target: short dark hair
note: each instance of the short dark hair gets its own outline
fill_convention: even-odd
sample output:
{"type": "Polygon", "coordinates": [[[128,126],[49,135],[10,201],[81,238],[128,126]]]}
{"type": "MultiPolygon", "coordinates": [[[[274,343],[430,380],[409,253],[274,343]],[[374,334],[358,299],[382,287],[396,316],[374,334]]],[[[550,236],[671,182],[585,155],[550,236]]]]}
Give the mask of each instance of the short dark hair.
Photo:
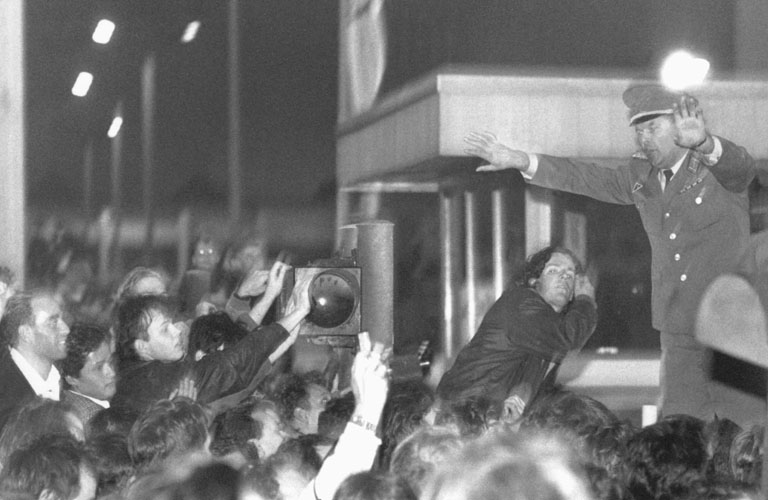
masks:
{"type": "Polygon", "coordinates": [[[89,438],[86,443],[86,447],[92,459],[98,482],[97,487],[97,497],[100,498],[108,494],[121,490],[126,484],[135,471],[127,446],[126,436],[115,433],[106,433],[89,438]]]}
{"type": "Polygon", "coordinates": [[[78,378],[89,354],[95,351],[103,344],[110,341],[111,337],[107,328],[95,324],[81,323],[76,323],[71,328],[66,340],[67,350],[67,356],[56,364],[63,378],[67,376],[78,378]]]}
{"type": "Polygon", "coordinates": [[[130,432],[133,425],[140,415],[140,411],[132,407],[124,405],[111,405],[110,407],[98,411],[88,423],[89,433],[89,438],[92,439],[98,435],[108,433],[116,433],[126,437],[130,432]]]}
{"type": "Polygon", "coordinates": [[[15,347],[18,343],[19,330],[22,325],[32,325],[34,321],[33,309],[31,303],[34,295],[30,293],[16,293],[8,299],[4,311],[0,320],[0,337],[4,345],[11,347],[15,347]]]}
{"type": "Polygon", "coordinates": [[[302,408],[307,409],[309,406],[309,387],[314,384],[324,386],[322,375],[316,372],[309,372],[302,374],[288,372],[280,375],[275,385],[274,391],[269,398],[277,403],[282,418],[287,422],[293,421],[294,415],[295,408],[302,408]]]}
{"type": "Polygon", "coordinates": [[[678,498],[686,494],[697,481],[703,478],[707,462],[707,455],[703,433],[704,422],[694,417],[686,415],[672,415],[642,429],[628,441],[625,467],[626,482],[628,491],[637,498],[678,498]]]}
{"type": "Polygon", "coordinates": [[[208,418],[201,405],[189,399],[178,397],[172,400],[159,400],[148,407],[139,417],[132,427],[128,440],[128,447],[131,457],[138,468],[153,467],[160,464],[169,457],[200,449],[204,446],[208,438],[208,418]]]}
{"type": "Polygon", "coordinates": [[[576,273],[579,274],[583,272],[582,264],[580,260],[573,251],[561,246],[549,246],[528,257],[525,264],[521,276],[518,278],[519,286],[533,288],[532,281],[539,279],[547,263],[551,258],[553,254],[558,253],[569,256],[573,260],[576,267],[576,273]]]}
{"type": "Polygon", "coordinates": [[[619,421],[618,417],[601,402],[586,395],[564,390],[557,389],[551,392],[536,398],[526,407],[521,425],[521,430],[538,430],[548,431],[561,429],[580,434],[583,429],[589,429],[599,426],[611,425],[619,421]]]}
{"type": "Polygon", "coordinates": [[[134,345],[136,340],[148,340],[147,330],[151,321],[151,310],[172,316],[175,309],[173,301],[166,297],[149,295],[143,296],[130,297],[118,304],[117,322],[118,351],[120,359],[130,359],[138,357],[134,345]]]}
{"type": "Polygon", "coordinates": [[[245,337],[249,333],[245,329],[231,319],[229,315],[223,311],[219,311],[196,318],[192,323],[190,327],[189,338],[189,347],[188,351],[192,356],[199,350],[206,354],[214,352],[221,346],[229,347],[245,337]]]}
{"type": "Polygon", "coordinates": [[[213,425],[213,439],[210,446],[211,453],[216,456],[225,456],[230,453],[239,451],[244,457],[253,462],[258,462],[258,451],[250,440],[261,438],[262,424],[251,416],[253,405],[249,401],[241,404],[218,415],[215,419],[213,425]]]}
{"type": "Polygon", "coordinates": [[[0,487],[3,491],[32,494],[37,499],[46,490],[56,498],[68,499],[78,495],[80,487],[80,467],[92,468],[83,445],[70,436],[64,435],[46,435],[38,438],[27,446],[12,453],[3,469],[0,487]]]}

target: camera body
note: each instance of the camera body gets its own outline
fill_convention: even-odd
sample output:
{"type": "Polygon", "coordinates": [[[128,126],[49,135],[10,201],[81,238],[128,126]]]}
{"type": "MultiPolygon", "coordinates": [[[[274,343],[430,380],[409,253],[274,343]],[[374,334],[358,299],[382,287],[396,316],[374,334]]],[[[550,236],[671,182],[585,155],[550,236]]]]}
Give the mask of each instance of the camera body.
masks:
{"type": "Polygon", "coordinates": [[[361,330],[361,308],[362,294],[361,269],[341,260],[337,261],[329,260],[305,267],[295,267],[287,274],[280,299],[280,307],[284,313],[295,283],[305,279],[312,279],[309,286],[310,304],[310,312],[300,327],[299,335],[311,337],[348,337],[344,339],[326,339],[329,344],[348,345],[350,340],[355,341],[357,335],[361,330]]]}

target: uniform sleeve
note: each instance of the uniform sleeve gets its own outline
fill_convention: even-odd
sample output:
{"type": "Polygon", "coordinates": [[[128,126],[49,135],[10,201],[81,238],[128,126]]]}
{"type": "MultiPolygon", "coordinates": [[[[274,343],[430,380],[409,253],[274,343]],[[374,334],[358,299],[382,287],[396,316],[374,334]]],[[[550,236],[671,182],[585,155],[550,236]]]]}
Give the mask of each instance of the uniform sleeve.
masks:
{"type": "Polygon", "coordinates": [[[722,148],[722,153],[716,163],[707,167],[723,187],[727,190],[735,193],[739,193],[746,190],[756,174],[756,169],[754,160],[744,148],[722,138],[717,138],[721,144],[722,148]]]}
{"type": "Polygon", "coordinates": [[[592,163],[545,155],[537,155],[538,162],[535,174],[530,180],[532,184],[548,188],[587,196],[604,202],[629,205],[634,203],[632,192],[636,180],[628,164],[614,168],[610,168],[592,163]]]}

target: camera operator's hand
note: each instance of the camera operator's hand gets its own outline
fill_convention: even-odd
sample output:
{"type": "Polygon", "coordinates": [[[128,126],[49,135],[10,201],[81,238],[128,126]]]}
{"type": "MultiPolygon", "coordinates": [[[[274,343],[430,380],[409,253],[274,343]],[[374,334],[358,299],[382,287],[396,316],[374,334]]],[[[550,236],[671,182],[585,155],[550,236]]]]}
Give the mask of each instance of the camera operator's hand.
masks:
{"type": "Polygon", "coordinates": [[[291,267],[277,259],[268,272],[259,270],[252,270],[248,277],[241,285],[239,290],[242,290],[244,285],[246,285],[245,289],[258,294],[263,294],[259,300],[251,309],[249,314],[256,324],[260,325],[264,317],[276,299],[281,293],[287,270],[291,267]]]}
{"type": "Polygon", "coordinates": [[[237,295],[240,297],[252,297],[260,295],[264,293],[267,287],[270,271],[258,269],[258,266],[254,266],[248,273],[239,286],[237,290],[237,295]]]}
{"type": "Polygon", "coordinates": [[[286,275],[291,266],[278,260],[272,266],[268,274],[268,279],[265,291],[264,292],[265,297],[270,298],[272,301],[279,296],[282,290],[286,275]]]}
{"type": "Polygon", "coordinates": [[[309,294],[309,286],[314,276],[303,276],[299,281],[295,283],[291,296],[287,303],[284,317],[277,322],[290,332],[294,330],[309,313],[311,309],[309,294]]]}

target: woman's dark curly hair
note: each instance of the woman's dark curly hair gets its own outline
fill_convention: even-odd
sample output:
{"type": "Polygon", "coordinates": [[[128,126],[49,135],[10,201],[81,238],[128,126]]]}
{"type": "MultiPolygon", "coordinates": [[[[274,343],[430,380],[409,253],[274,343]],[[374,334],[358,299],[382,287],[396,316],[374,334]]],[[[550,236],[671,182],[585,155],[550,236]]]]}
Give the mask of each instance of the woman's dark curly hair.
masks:
{"type": "Polygon", "coordinates": [[[533,288],[534,281],[539,279],[547,263],[555,253],[567,255],[573,260],[576,267],[576,274],[583,274],[583,267],[578,257],[570,250],[561,246],[549,246],[529,256],[521,272],[516,281],[519,286],[533,288]]]}

